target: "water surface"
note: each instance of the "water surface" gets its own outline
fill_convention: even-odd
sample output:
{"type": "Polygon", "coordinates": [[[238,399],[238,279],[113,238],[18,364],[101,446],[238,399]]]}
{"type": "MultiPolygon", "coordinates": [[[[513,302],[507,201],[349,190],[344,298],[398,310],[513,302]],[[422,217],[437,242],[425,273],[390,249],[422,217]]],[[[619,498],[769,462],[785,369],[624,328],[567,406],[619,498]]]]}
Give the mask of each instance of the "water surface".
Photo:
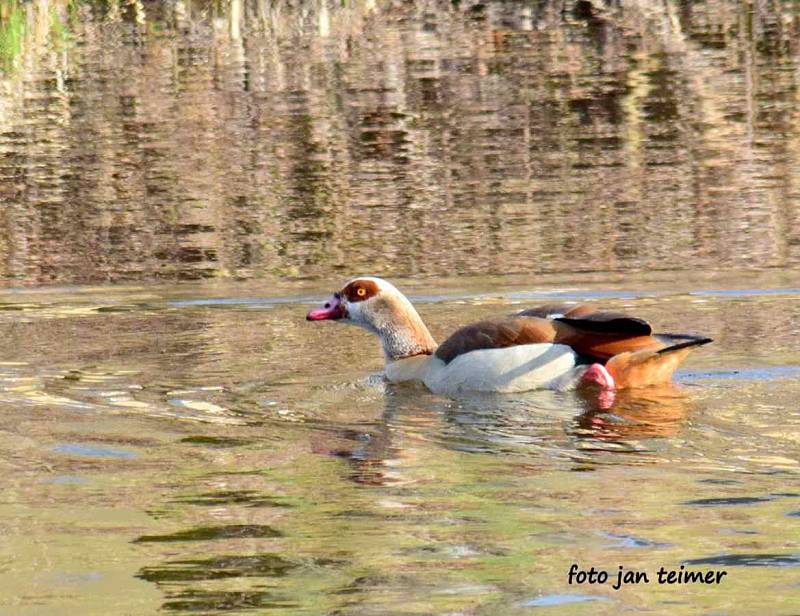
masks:
{"type": "Polygon", "coordinates": [[[381,377],[378,343],[363,331],[332,323],[306,323],[303,313],[327,288],[303,284],[276,297],[265,286],[234,284],[55,289],[5,294],[0,330],[8,345],[0,371],[3,542],[1,546],[3,612],[11,614],[247,613],[326,614],[520,614],[555,606],[560,613],[618,613],[625,610],[696,614],[700,608],[733,614],[790,613],[800,597],[797,566],[800,562],[798,416],[800,303],[797,289],[778,287],[771,276],[752,274],[748,290],[761,282],[768,292],[737,294],[729,283],[675,290],[646,277],[621,283],[527,284],[506,279],[440,280],[434,284],[400,280],[437,336],[466,321],[555,297],[601,296],[604,305],[639,313],[667,331],[689,328],[717,338],[692,356],[671,387],[618,395],[612,400],[571,392],[439,397],[415,387],[388,385],[381,377]],[[569,586],[566,575],[572,562],[616,572],[619,565],[655,574],[659,567],[727,570],[721,586],[569,586]]]}

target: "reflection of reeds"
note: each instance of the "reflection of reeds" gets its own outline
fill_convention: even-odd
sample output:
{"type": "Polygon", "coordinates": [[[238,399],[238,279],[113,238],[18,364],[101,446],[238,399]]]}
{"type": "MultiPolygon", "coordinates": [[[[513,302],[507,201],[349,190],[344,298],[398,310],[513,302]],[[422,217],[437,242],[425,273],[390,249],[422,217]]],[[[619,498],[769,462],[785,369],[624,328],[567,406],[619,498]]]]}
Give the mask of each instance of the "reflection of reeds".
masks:
{"type": "Polygon", "coordinates": [[[7,72],[13,69],[15,62],[21,51],[25,28],[25,15],[16,0],[0,0],[0,69],[7,72]]]}
{"type": "Polygon", "coordinates": [[[757,4],[749,8],[722,0],[680,5],[644,0],[578,14],[551,2],[532,7],[492,1],[473,6],[440,3],[193,1],[167,3],[115,0],[89,4],[68,0],[0,1],[0,52],[5,75],[0,81],[1,149],[15,161],[0,168],[0,185],[12,204],[0,216],[9,236],[0,253],[3,273],[25,279],[289,274],[324,275],[336,267],[387,273],[493,272],[797,263],[797,139],[794,78],[799,36],[789,6],[757,4]]]}

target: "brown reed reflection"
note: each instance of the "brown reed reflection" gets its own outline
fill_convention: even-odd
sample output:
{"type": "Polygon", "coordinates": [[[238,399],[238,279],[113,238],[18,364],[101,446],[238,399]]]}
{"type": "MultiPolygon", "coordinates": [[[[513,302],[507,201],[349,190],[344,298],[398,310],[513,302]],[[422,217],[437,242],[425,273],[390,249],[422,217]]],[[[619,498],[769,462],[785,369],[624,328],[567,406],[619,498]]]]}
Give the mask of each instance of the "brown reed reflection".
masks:
{"type": "Polygon", "coordinates": [[[800,263],[797,87],[799,24],[791,3],[749,4],[721,0],[676,4],[643,0],[623,4],[541,2],[329,3],[321,0],[295,5],[251,1],[139,3],[1,0],[0,7],[0,276],[11,284],[231,277],[325,277],[341,270],[412,275],[787,266],[800,263]]]}

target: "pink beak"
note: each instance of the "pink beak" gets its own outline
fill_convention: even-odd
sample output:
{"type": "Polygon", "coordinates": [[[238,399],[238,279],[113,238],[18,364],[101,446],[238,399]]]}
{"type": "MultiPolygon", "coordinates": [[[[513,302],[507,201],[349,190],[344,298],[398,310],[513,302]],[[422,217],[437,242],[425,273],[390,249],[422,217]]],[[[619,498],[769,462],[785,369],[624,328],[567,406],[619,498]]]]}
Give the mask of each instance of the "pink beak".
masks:
{"type": "Polygon", "coordinates": [[[336,293],[324,302],[324,304],[319,308],[309,311],[306,317],[307,321],[332,320],[337,320],[346,317],[346,311],[341,301],[339,293],[336,293]]]}

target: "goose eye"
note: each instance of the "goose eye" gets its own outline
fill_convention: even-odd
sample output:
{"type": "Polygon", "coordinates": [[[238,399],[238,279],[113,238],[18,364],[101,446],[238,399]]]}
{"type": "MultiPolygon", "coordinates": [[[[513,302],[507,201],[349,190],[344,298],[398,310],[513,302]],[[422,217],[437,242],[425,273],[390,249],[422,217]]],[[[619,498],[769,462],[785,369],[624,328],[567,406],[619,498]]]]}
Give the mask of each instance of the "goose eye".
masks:
{"type": "Polygon", "coordinates": [[[356,292],[359,297],[363,297],[366,296],[367,293],[365,288],[361,287],[359,288],[358,288],[356,292]]]}

